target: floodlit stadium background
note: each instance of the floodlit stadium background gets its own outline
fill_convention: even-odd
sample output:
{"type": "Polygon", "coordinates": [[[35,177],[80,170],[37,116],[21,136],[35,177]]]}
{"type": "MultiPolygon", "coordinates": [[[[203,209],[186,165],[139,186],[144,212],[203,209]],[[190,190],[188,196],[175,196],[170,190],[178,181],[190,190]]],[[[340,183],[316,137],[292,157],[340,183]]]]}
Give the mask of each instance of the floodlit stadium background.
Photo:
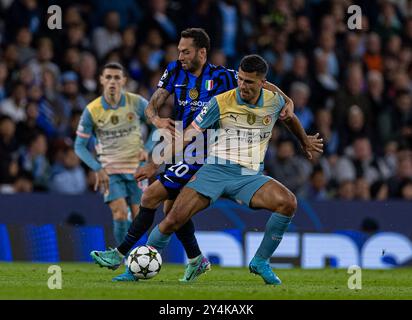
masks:
{"type": "MultiPolygon", "coordinates": [[[[8,0],[0,4],[0,260],[59,261],[64,260],[87,261],[90,249],[102,249],[113,244],[110,213],[101,196],[93,193],[94,174],[83,165],[73,152],[73,141],[81,112],[88,102],[99,95],[98,70],[107,61],[119,61],[126,67],[129,77],[127,89],[150,99],[167,63],[177,59],[177,44],[181,30],[188,27],[203,27],[211,37],[212,50],[209,57],[211,63],[237,69],[241,56],[251,53],[261,54],[270,64],[268,78],[293,99],[296,113],[308,133],[320,132],[326,143],[324,156],[310,162],[304,159],[296,142],[280,124],[275,127],[265,162],[266,173],[283,183],[299,197],[299,209],[293,223],[272,262],[284,266],[321,267],[327,266],[346,267],[353,264],[374,268],[386,268],[408,263],[412,256],[412,235],[409,227],[412,219],[412,19],[411,1],[391,1],[249,0],[135,1],[64,1],[8,0]],[[62,13],[61,29],[50,29],[48,7],[58,5],[62,13]],[[358,5],[362,11],[360,29],[349,28],[349,5],[358,5]]],[[[222,200],[195,218],[201,248],[217,263],[230,266],[246,265],[260,238],[268,214],[255,212],[228,200],[222,200]]],[[[184,263],[182,247],[175,240],[165,255],[167,261],[184,263]]],[[[173,102],[171,98],[161,111],[163,117],[173,117],[173,102]]]]}

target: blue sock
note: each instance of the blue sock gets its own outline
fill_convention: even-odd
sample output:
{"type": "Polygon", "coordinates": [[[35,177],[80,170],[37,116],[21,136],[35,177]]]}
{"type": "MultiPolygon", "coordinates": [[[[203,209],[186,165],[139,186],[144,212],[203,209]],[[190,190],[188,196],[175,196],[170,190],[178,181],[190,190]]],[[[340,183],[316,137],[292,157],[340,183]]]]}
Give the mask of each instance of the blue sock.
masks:
{"type": "Polygon", "coordinates": [[[268,221],[266,225],[264,236],[260,245],[255,255],[255,258],[261,259],[266,261],[270,258],[278,246],[282,239],[283,235],[287,229],[293,217],[288,217],[275,212],[271,216],[268,221]]]}
{"type": "Polygon", "coordinates": [[[159,252],[167,246],[170,241],[172,235],[171,234],[169,235],[161,233],[158,225],[156,225],[151,232],[148,238],[147,245],[152,246],[158,250],[159,252]]]}
{"type": "Polygon", "coordinates": [[[127,234],[128,228],[129,230],[130,222],[127,220],[113,220],[114,236],[116,242],[116,246],[117,246],[122,243],[124,239],[127,234]]]}

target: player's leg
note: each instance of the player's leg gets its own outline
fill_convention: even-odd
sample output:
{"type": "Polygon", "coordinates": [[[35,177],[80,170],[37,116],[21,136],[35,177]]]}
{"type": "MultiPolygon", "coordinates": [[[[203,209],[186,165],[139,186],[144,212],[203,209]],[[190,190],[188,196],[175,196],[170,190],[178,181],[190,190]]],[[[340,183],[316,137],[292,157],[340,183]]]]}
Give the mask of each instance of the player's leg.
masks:
{"type": "Polygon", "coordinates": [[[126,234],[129,227],[129,222],[127,218],[128,212],[128,206],[126,201],[123,197],[109,202],[109,206],[112,212],[113,220],[113,227],[114,237],[117,245],[119,245],[123,240],[126,234]]]}
{"type": "Polygon", "coordinates": [[[272,271],[269,264],[269,260],[272,255],[280,243],[292,219],[297,207],[296,198],[285,186],[275,180],[271,179],[262,185],[253,195],[250,201],[249,206],[253,208],[260,209],[260,208],[269,210],[273,212],[266,225],[264,236],[258,249],[249,265],[250,271],[261,276],[267,284],[281,284],[280,280],[272,271]]]}
{"type": "Polygon", "coordinates": [[[171,210],[161,222],[154,228],[149,236],[147,244],[152,246],[159,250],[161,250],[165,248],[170,240],[171,235],[184,225],[194,214],[208,206],[210,202],[210,199],[200,194],[193,189],[184,187],[175,201],[171,210]]]}
{"type": "Polygon", "coordinates": [[[147,188],[143,194],[141,198],[141,204],[138,209],[138,213],[133,220],[131,225],[125,237],[122,242],[117,248],[121,255],[125,256],[142,236],[149,230],[153,223],[154,219],[154,215],[157,208],[163,200],[167,199],[168,194],[167,191],[161,183],[157,180],[147,188]]]}

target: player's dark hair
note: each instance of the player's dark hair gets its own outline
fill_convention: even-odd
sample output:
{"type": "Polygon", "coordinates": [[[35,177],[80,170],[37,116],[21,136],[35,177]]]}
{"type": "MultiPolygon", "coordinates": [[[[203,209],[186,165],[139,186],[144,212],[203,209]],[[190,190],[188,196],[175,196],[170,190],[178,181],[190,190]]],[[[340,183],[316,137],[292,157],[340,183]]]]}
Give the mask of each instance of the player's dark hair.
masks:
{"type": "Polygon", "coordinates": [[[208,35],[203,28],[187,28],[181,32],[181,37],[184,38],[192,38],[195,46],[198,49],[205,48],[208,55],[210,48],[210,39],[208,35]]]}
{"type": "Polygon", "coordinates": [[[251,73],[255,72],[259,75],[261,75],[266,76],[266,75],[268,71],[268,65],[266,61],[260,56],[256,54],[251,54],[253,55],[248,55],[243,58],[240,63],[240,67],[242,71],[249,73],[251,73]]]}
{"type": "Polygon", "coordinates": [[[125,69],[120,63],[116,62],[108,62],[102,67],[100,75],[101,74],[103,74],[104,70],[107,69],[112,69],[121,70],[124,76],[126,76],[126,72],[125,69]]]}

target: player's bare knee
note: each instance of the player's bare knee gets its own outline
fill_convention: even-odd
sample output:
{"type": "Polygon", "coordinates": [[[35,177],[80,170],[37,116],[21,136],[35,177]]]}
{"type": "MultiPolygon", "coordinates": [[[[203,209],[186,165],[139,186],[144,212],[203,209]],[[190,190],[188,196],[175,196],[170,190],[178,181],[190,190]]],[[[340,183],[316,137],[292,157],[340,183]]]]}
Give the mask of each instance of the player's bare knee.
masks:
{"type": "Polygon", "coordinates": [[[176,232],[180,227],[180,223],[178,218],[174,213],[173,215],[173,211],[171,211],[165,218],[163,221],[164,226],[167,230],[169,232],[176,232]]]}
{"type": "Polygon", "coordinates": [[[116,208],[112,210],[113,220],[122,221],[128,220],[127,219],[127,210],[120,208],[116,208]]]}
{"type": "Polygon", "coordinates": [[[294,194],[290,192],[288,192],[283,195],[282,196],[280,200],[275,207],[274,210],[275,211],[283,215],[288,216],[293,216],[297,208],[297,200],[294,194]]]}
{"type": "Polygon", "coordinates": [[[155,192],[147,192],[149,190],[146,190],[143,194],[141,198],[141,206],[147,208],[156,208],[159,204],[159,200],[158,202],[157,196],[155,192]]]}

